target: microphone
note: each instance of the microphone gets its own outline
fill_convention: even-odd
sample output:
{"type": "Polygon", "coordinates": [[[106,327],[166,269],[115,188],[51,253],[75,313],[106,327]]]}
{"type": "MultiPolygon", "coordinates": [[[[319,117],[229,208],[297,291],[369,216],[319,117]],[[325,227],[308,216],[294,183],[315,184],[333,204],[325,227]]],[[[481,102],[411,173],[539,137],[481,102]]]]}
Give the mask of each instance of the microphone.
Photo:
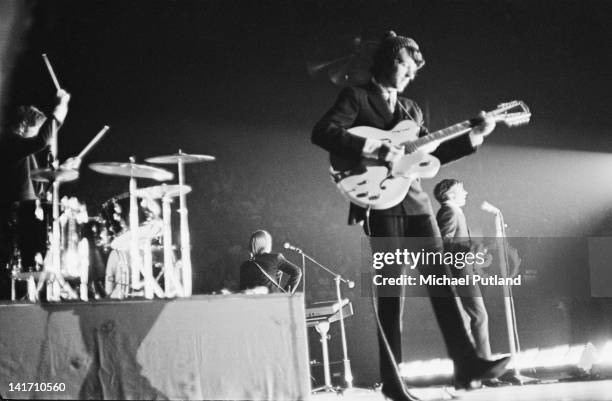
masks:
{"type": "Polygon", "coordinates": [[[292,245],[288,242],[284,242],[283,247],[286,249],[288,249],[301,254],[315,263],[321,267],[329,273],[336,276],[336,278],[343,282],[351,289],[355,287],[355,282],[353,281],[342,278],[340,275],[336,275],[336,274],[309,257],[308,255],[304,254],[303,250],[297,247],[292,245]]]}
{"type": "Polygon", "coordinates": [[[285,242],[283,245],[284,248],[287,249],[294,251],[298,253],[303,253],[303,251],[299,248],[292,245],[288,242],[285,242]]]}
{"type": "Polygon", "coordinates": [[[484,201],[481,205],[481,209],[484,211],[495,214],[501,213],[499,209],[488,202],[486,201],[484,201]]]}

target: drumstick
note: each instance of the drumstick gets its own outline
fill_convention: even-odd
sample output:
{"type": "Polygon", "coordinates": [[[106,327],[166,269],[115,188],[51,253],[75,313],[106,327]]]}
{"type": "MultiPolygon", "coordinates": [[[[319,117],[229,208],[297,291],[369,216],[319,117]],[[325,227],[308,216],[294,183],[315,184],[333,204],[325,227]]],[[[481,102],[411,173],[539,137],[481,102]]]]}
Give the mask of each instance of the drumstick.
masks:
{"type": "Polygon", "coordinates": [[[54,84],[58,92],[61,88],[59,84],[58,80],[55,74],[48,58],[46,54],[44,53],[43,52],[42,56],[45,63],[47,67],[54,84]]]}
{"type": "Polygon", "coordinates": [[[77,158],[81,159],[97,144],[110,128],[107,124],[99,132],[88,144],[78,155],[77,158]]]}

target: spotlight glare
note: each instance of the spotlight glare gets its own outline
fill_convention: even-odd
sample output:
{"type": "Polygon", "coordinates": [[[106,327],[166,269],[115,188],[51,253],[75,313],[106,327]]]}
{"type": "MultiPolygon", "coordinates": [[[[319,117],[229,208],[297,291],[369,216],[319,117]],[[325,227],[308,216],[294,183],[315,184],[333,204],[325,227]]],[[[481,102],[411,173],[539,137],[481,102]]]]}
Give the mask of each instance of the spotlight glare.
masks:
{"type": "Polygon", "coordinates": [[[586,347],[585,345],[575,345],[570,347],[564,358],[564,365],[569,366],[575,366],[579,364],[586,347]]]}
{"type": "Polygon", "coordinates": [[[562,345],[547,349],[541,350],[537,357],[536,362],[536,367],[543,368],[549,368],[557,366],[563,366],[564,358],[567,353],[569,349],[569,345],[562,345]]]}
{"type": "Polygon", "coordinates": [[[607,341],[599,354],[599,357],[597,363],[599,365],[612,365],[612,341],[607,341]]]}
{"type": "MultiPolygon", "coordinates": [[[[608,341],[599,353],[591,343],[572,345],[566,344],[544,349],[534,348],[522,351],[508,365],[508,370],[529,370],[531,375],[541,375],[548,378],[552,375],[572,374],[578,369],[582,372],[591,372],[595,365],[600,368],[605,367],[606,372],[612,367],[612,341],[608,341]]],[[[452,360],[439,358],[426,361],[420,360],[400,364],[400,374],[409,381],[419,385],[438,384],[451,381],[454,373],[454,366],[452,360]]],[[[496,354],[491,357],[497,359],[509,354],[496,354]]]]}

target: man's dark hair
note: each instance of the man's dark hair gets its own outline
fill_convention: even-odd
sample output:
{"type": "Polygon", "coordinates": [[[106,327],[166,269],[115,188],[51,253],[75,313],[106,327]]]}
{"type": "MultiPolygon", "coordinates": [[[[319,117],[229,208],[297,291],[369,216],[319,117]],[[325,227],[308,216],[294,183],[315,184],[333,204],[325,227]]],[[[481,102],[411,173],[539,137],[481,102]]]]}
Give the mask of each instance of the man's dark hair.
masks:
{"type": "Polygon", "coordinates": [[[31,126],[35,126],[38,119],[46,117],[40,110],[33,106],[27,105],[22,105],[11,110],[8,114],[7,123],[8,128],[12,130],[24,130],[31,126]]]}
{"type": "Polygon", "coordinates": [[[435,187],[433,192],[436,199],[440,204],[448,200],[448,191],[454,186],[461,183],[461,182],[455,179],[444,179],[438,183],[435,187]]]}
{"type": "Polygon", "coordinates": [[[373,58],[373,64],[370,71],[375,78],[379,78],[388,74],[395,61],[401,49],[404,48],[407,50],[408,54],[415,62],[419,70],[425,63],[425,61],[420,51],[418,44],[412,39],[407,37],[399,36],[393,31],[388,31],[383,36],[373,58]]]}
{"type": "Polygon", "coordinates": [[[18,115],[21,120],[28,127],[35,126],[37,122],[40,118],[44,118],[44,114],[40,110],[33,106],[20,106],[18,109],[18,115]]]}

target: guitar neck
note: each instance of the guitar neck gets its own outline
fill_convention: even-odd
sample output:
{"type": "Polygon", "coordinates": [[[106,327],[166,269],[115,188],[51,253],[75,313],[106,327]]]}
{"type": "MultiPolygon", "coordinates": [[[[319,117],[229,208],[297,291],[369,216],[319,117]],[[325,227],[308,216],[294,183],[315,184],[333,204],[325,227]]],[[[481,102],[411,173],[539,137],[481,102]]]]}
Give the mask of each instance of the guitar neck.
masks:
{"type": "Polygon", "coordinates": [[[463,122],[456,124],[438,131],[436,131],[425,136],[421,137],[414,141],[403,144],[406,146],[414,147],[416,149],[435,141],[442,142],[464,134],[472,129],[472,123],[469,121],[463,121],[463,122]]]}

